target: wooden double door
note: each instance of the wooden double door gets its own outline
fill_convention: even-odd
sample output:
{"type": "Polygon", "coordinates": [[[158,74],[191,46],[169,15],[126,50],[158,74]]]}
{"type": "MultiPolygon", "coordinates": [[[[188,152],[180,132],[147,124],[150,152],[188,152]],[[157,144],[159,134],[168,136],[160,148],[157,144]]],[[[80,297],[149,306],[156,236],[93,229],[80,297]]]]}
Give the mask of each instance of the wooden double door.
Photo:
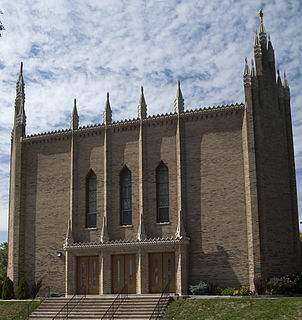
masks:
{"type": "Polygon", "coordinates": [[[99,292],[99,260],[98,256],[87,256],[83,257],[77,257],[77,292],[80,293],[86,292],[88,294],[98,294],[99,292]]]}
{"type": "Polygon", "coordinates": [[[162,292],[165,288],[169,280],[170,282],[168,292],[175,292],[176,287],[175,284],[175,255],[172,251],[168,253],[149,253],[149,266],[150,288],[150,293],[158,293],[162,292]]]}
{"type": "Polygon", "coordinates": [[[119,293],[123,288],[126,283],[128,286],[128,293],[136,293],[136,254],[128,254],[126,255],[112,255],[112,293],[119,293]]]}

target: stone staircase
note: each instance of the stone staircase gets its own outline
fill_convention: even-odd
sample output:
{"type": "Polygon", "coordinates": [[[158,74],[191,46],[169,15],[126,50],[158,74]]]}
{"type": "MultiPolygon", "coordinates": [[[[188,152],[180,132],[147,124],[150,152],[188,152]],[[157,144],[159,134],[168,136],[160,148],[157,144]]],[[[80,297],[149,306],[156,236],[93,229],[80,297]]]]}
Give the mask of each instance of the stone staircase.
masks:
{"type": "MultiPolygon", "coordinates": [[[[160,295],[154,295],[150,294],[142,295],[131,295],[129,294],[125,301],[119,307],[115,314],[114,319],[124,320],[147,320],[151,316],[152,312],[158,301],[160,295]]],[[[68,319],[83,320],[91,320],[96,319],[100,320],[117,295],[90,296],[90,294],[78,304],[73,310],[68,317],[68,319]]],[[[71,298],[48,298],[30,315],[29,320],[51,320],[57,313],[67,302],[71,298]]],[[[167,308],[168,302],[166,306],[167,308]]]]}

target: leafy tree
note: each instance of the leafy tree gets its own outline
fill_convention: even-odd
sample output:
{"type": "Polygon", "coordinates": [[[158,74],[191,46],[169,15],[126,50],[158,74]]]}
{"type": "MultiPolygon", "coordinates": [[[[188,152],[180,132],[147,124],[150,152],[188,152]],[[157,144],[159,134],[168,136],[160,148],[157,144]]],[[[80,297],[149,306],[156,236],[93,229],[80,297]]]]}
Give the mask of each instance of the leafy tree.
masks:
{"type": "Polygon", "coordinates": [[[12,279],[11,281],[9,277],[6,277],[3,283],[2,292],[2,299],[6,299],[9,300],[13,298],[14,298],[14,291],[12,279]]]}
{"type": "Polygon", "coordinates": [[[18,289],[17,292],[17,298],[20,299],[29,299],[30,296],[28,283],[27,282],[24,277],[22,277],[19,283],[18,289]]]}
{"type": "MultiPolygon", "coordinates": [[[[1,31],[4,30],[5,30],[5,29],[1,21],[0,22],[0,38],[1,36],[1,31]]],[[[0,14],[4,14],[3,13],[0,8],[0,14]]]]}
{"type": "Polygon", "coordinates": [[[0,282],[3,282],[6,277],[7,271],[8,252],[8,243],[6,242],[4,242],[0,244],[0,282]]]}

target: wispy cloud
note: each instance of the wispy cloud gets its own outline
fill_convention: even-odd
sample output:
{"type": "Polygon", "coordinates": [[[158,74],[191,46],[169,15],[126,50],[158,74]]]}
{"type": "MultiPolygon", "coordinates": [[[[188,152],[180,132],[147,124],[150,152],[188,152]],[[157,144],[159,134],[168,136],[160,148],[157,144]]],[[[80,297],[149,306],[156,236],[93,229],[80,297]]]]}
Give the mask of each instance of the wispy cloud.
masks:
{"type": "MultiPolygon", "coordinates": [[[[49,1],[33,0],[29,2],[24,0],[12,1],[5,0],[2,4],[3,13],[1,20],[6,28],[0,40],[0,87],[1,103],[0,138],[0,230],[7,230],[10,135],[12,124],[16,82],[20,60],[24,61],[24,70],[26,89],[27,133],[33,133],[68,127],[74,96],[78,101],[78,109],[82,125],[101,121],[107,91],[109,91],[114,120],[136,117],[140,86],[144,85],[149,115],[172,111],[177,79],[181,80],[186,107],[190,109],[243,101],[242,73],[244,56],[252,57],[253,51],[254,30],[259,24],[257,12],[261,7],[264,11],[265,28],[270,32],[276,55],[277,66],[282,70],[286,70],[289,84],[291,88],[298,187],[302,191],[302,96],[301,92],[302,6],[300,0],[282,1],[210,1],[158,1],[71,1],[55,0],[49,1]]],[[[302,198],[299,207],[302,215],[302,198]]]]}

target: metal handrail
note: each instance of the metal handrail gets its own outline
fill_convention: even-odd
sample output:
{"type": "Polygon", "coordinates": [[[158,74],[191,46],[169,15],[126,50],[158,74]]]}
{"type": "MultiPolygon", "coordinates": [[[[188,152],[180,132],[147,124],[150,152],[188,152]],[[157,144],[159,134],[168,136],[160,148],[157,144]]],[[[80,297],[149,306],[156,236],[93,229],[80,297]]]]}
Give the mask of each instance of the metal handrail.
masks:
{"type": "Polygon", "coordinates": [[[162,292],[160,297],[149,319],[149,320],[154,319],[160,319],[161,313],[163,308],[166,304],[167,298],[169,301],[169,291],[170,281],[169,279],[166,285],[166,286],[162,292]]]}
{"type": "Polygon", "coordinates": [[[75,293],[52,319],[53,320],[61,318],[66,319],[68,319],[69,314],[71,313],[74,308],[78,305],[81,300],[86,298],[86,287],[84,286],[82,286],[80,290],[80,294],[76,293],[75,293]],[[84,290],[84,294],[83,292],[84,290]],[[82,291],[82,295],[81,293],[82,291]]]}
{"type": "Polygon", "coordinates": [[[114,300],[106,311],[106,312],[101,319],[114,319],[114,316],[119,307],[124,301],[128,296],[128,286],[129,285],[125,284],[122,290],[119,292],[114,300]]]}

